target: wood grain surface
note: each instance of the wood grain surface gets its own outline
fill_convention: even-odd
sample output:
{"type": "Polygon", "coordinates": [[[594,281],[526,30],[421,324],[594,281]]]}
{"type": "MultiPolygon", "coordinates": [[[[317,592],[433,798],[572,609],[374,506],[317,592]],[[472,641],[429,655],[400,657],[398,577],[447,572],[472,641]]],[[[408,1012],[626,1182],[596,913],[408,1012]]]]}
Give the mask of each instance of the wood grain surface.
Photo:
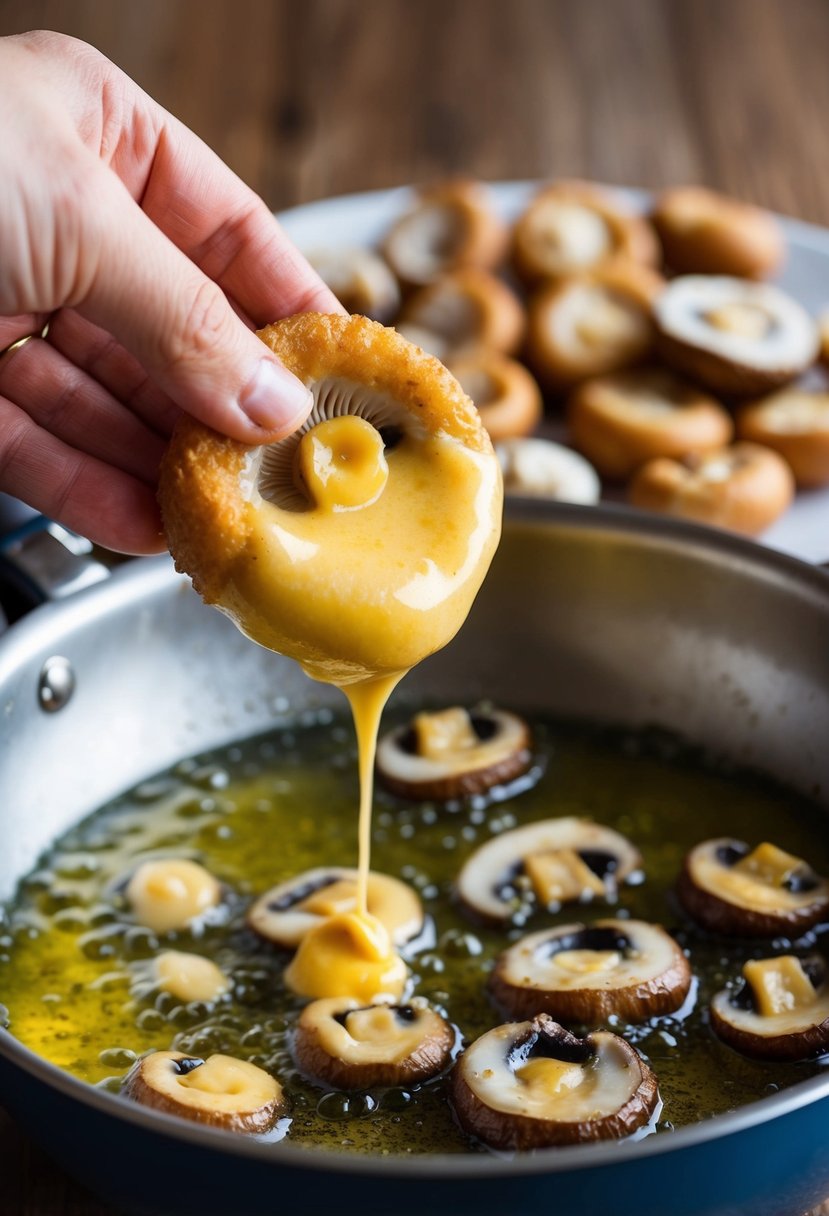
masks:
{"type": "MultiPolygon", "coordinates": [[[[680,181],[702,181],[789,214],[829,224],[829,176],[824,161],[829,94],[829,3],[825,0],[139,0],[0,0],[0,36],[40,27],[59,30],[92,42],[200,135],[276,209],[321,196],[464,173],[491,179],[577,175],[613,182],[656,187],[680,181]]],[[[4,1216],[112,1216],[106,1209],[65,1177],[0,1114],[0,1210],[4,1216]]]]}

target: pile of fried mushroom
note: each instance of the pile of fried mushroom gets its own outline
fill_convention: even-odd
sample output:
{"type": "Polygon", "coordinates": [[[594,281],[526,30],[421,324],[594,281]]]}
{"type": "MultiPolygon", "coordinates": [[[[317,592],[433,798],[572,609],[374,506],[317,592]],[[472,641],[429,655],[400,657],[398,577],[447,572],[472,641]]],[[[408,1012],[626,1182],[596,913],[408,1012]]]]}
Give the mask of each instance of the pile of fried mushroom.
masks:
{"type": "Polygon", "coordinates": [[[447,363],[478,407],[501,457],[507,494],[595,503],[603,488],[624,485],[631,504],[754,535],[761,533],[786,511],[797,490],[829,484],[829,382],[803,377],[829,350],[829,318],[818,323],[794,298],[767,281],[785,264],[785,243],[779,222],[763,210],[711,190],[691,186],[669,189],[654,198],[648,215],[635,210],[620,192],[585,181],[556,181],[541,189],[509,229],[482,183],[458,179],[422,189],[388,231],[379,250],[311,251],[318,269],[347,308],[380,318],[447,363]],[[545,403],[565,421],[568,447],[535,434],[545,403]]]}

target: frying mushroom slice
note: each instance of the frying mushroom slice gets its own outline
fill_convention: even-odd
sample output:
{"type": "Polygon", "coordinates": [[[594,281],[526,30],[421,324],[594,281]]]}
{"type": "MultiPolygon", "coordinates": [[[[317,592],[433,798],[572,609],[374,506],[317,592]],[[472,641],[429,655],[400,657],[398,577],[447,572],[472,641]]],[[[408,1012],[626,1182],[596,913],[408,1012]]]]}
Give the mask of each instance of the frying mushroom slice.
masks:
{"type": "Polygon", "coordinates": [[[405,303],[397,325],[398,331],[409,337],[413,333],[433,334],[442,348],[440,355],[483,347],[504,353],[513,353],[521,343],[525,326],[524,309],[512,290],[501,280],[483,270],[472,268],[463,268],[443,276],[413,293],[405,303]]]}
{"type": "Polygon", "coordinates": [[[820,956],[802,960],[792,955],[747,962],[743,968],[743,984],[735,990],[724,989],[715,995],[710,1007],[711,1026],[717,1035],[730,1046],[745,1055],[762,1059],[794,1061],[825,1053],[829,1048],[829,985],[827,981],[825,961],[820,956]]]}
{"type": "Polygon", "coordinates": [[[199,864],[188,859],[160,859],[143,862],[137,868],[125,888],[125,895],[138,921],[155,932],[162,933],[197,926],[213,908],[222,902],[222,887],[218,880],[199,864]]]}
{"type": "Polygon", "coordinates": [[[617,888],[641,866],[641,856],[626,838],[611,829],[578,817],[562,817],[533,823],[496,835],[472,853],[463,866],[456,882],[457,895],[465,907],[478,918],[488,922],[499,923],[509,920],[519,906],[531,897],[541,906],[553,909],[570,902],[614,898],[617,888]]]}
{"type": "Polygon", "coordinates": [[[503,441],[495,446],[504,477],[504,490],[509,495],[520,495],[591,504],[599,500],[601,489],[599,478],[593,466],[579,454],[562,445],[541,438],[522,438],[503,441]]]}
{"type": "Polygon", "coordinates": [[[794,477],[787,463],[776,452],[757,444],[738,442],[729,447],[700,454],[689,454],[681,459],[659,458],[650,461],[639,468],[630,484],[628,492],[629,501],[635,506],[752,535],[763,532],[789,507],[794,495],[794,477]]]}
{"type": "Polygon", "coordinates": [[[507,711],[491,709],[469,712],[459,706],[437,712],[417,714],[410,723],[387,734],[380,740],[377,752],[377,773],[384,786],[394,793],[405,798],[445,800],[482,793],[496,785],[503,785],[526,771],[532,762],[530,731],[524,720],[507,711]]]}
{"type": "Polygon", "coordinates": [[[651,218],[661,240],[667,263],[677,273],[724,275],[751,278],[763,278],[774,273],[782,263],[785,251],[782,233],[776,220],[764,210],[702,187],[686,186],[665,191],[658,199],[651,218]]]}
{"type": "MultiPolygon", "coordinates": [[[[296,949],[308,933],[331,917],[351,913],[356,907],[358,871],[354,869],[329,867],[312,869],[274,887],[261,896],[248,910],[247,923],[258,934],[279,947],[290,950],[296,949]]],[[[372,872],[369,876],[367,898],[369,914],[381,922],[396,945],[401,945],[419,933],[423,925],[423,910],[419,899],[413,890],[398,879],[372,872]]]]}
{"type": "Polygon", "coordinates": [[[625,1137],[649,1122],[659,1103],[656,1077],[639,1054],[625,1039],[603,1030],[579,1039],[543,1013],[531,1020],[499,1026],[476,1040],[458,1060],[451,1075],[451,1100],[459,1122],[466,1131],[497,1150],[521,1150],[625,1137]]]}
{"type": "Polygon", "coordinates": [[[400,304],[400,291],[396,278],[385,261],[378,255],[366,249],[356,247],[321,251],[309,254],[308,260],[348,312],[364,315],[382,323],[387,323],[395,316],[400,304]]]}
{"type": "Polygon", "coordinates": [[[659,251],[655,233],[647,221],[626,211],[609,193],[590,183],[575,181],[563,181],[546,188],[532,202],[516,223],[513,234],[513,260],[517,273],[528,283],[561,278],[605,265],[619,256],[650,265],[658,263],[659,251]]]}
{"type": "Polygon", "coordinates": [[[572,924],[549,929],[522,938],[500,955],[489,981],[490,990],[498,1006],[511,1017],[526,1018],[543,1011],[562,1021],[598,1024],[614,1014],[628,1022],[642,1022],[655,1015],[671,1013],[682,1005],[690,988],[692,976],[688,961],[677,943],[661,927],[640,921],[607,919],[589,924],[572,924]]]}
{"type": "Polygon", "coordinates": [[[752,849],[744,842],[727,838],[718,838],[699,843],[686,857],[677,887],[680,902],[693,919],[712,932],[744,937],[797,937],[829,916],[829,881],[816,874],[807,862],[766,841],[752,849]]]}
{"type": "Polygon", "coordinates": [[[650,351],[653,344],[652,304],[664,286],[664,281],[650,269],[632,262],[618,260],[605,267],[544,286],[532,297],[529,305],[527,347],[529,360],[542,383],[554,391],[561,391],[588,377],[600,375],[640,362],[650,351]]]}
{"type": "Polygon", "coordinates": [[[341,1090],[355,1090],[377,1085],[391,1086],[418,1083],[435,1076],[446,1068],[455,1042],[455,1033],[449,1023],[421,1000],[405,1005],[375,1004],[363,1007],[357,1000],[345,998],[317,1000],[304,1008],[297,1023],[294,1041],[294,1053],[299,1067],[310,1077],[341,1090]]]}
{"type": "Polygon", "coordinates": [[[615,479],[626,478],[646,461],[659,456],[681,456],[688,452],[703,452],[719,448],[730,440],[733,428],[729,415],[715,400],[685,380],[664,369],[651,367],[619,372],[589,380],[577,388],[568,402],[568,421],[571,440],[592,462],[603,476],[615,479]]]}
{"type": "Polygon", "coordinates": [[[383,251],[390,266],[404,283],[416,286],[431,282],[440,275],[464,267],[492,268],[500,261],[505,251],[508,239],[506,227],[493,210],[488,193],[481,184],[470,181],[451,181],[421,191],[412,208],[395,223],[385,239],[383,251]]]}
{"type": "Polygon", "coordinates": [[[229,990],[230,982],[218,966],[209,959],[195,954],[176,951],[164,951],[154,959],[153,970],[156,983],[159,988],[170,993],[183,1002],[213,1002],[229,990]]]}
{"type": "Polygon", "coordinates": [[[671,280],[654,306],[658,349],[669,364],[718,393],[739,396],[762,394],[791,381],[816,359],[819,344],[816,324],[799,303],[776,287],[729,277],[688,275],[671,280]]]}
{"type": "Polygon", "coordinates": [[[541,419],[543,406],[540,388],[531,373],[520,363],[493,350],[480,349],[448,359],[447,365],[478,410],[484,425],[493,441],[525,435],[532,431],[541,419]]]}
{"type": "Polygon", "coordinates": [[[829,482],[829,392],[793,387],[787,387],[770,396],[745,406],[737,415],[737,430],[741,438],[762,444],[778,452],[791,467],[798,485],[802,487],[817,487],[829,482]]]}
{"type": "Polygon", "coordinates": [[[204,1059],[170,1051],[158,1051],[138,1060],[125,1078],[123,1092],[126,1097],[169,1114],[232,1131],[251,1133],[265,1132],[273,1125],[284,1104],[282,1086],[264,1070],[248,1062],[219,1054],[204,1059]]]}

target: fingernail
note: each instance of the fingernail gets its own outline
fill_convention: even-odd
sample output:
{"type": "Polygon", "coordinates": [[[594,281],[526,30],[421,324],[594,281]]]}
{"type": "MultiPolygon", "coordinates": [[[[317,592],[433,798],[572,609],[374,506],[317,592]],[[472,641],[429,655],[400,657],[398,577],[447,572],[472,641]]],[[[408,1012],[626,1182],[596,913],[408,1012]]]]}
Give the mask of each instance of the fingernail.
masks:
{"type": "Polygon", "coordinates": [[[269,358],[263,358],[259,362],[253,376],[244,387],[239,398],[239,406],[249,419],[258,426],[269,431],[282,429],[289,431],[300,424],[307,415],[313,403],[312,395],[303,383],[280,364],[269,358]]]}

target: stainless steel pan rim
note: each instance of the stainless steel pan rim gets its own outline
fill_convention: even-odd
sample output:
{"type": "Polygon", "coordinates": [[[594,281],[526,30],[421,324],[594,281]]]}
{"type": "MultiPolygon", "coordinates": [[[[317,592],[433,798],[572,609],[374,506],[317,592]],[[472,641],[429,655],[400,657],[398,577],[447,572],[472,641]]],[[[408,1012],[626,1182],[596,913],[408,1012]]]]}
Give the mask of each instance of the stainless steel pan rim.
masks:
{"type": "MultiPolygon", "coordinates": [[[[430,1175],[455,1179],[544,1174],[592,1168],[684,1150],[739,1133],[829,1097],[829,1071],[732,1112],[675,1131],[626,1144],[608,1143],[538,1151],[518,1157],[435,1155],[424,1158],[354,1156],[249,1139],[224,1131],[199,1126],[131,1103],[126,1099],[98,1090],[62,1071],[18,1042],[8,1030],[0,1034],[0,1054],[20,1070],[72,1100],[111,1117],[216,1152],[266,1160],[283,1167],[313,1168],[321,1172],[401,1178],[423,1176],[425,1164],[430,1175]]],[[[829,581],[824,573],[801,561],[725,533],[612,506],[584,507],[520,500],[508,504],[507,520],[525,523],[555,523],[568,529],[630,534],[632,542],[647,538],[652,545],[727,554],[733,563],[743,561],[772,580],[786,578],[804,596],[829,601],[829,581]]],[[[0,643],[0,686],[20,664],[56,639],[76,615],[86,622],[111,610],[114,606],[176,583],[184,584],[166,558],[154,558],[121,567],[109,582],[92,587],[60,605],[46,605],[19,624],[0,643]]]]}

